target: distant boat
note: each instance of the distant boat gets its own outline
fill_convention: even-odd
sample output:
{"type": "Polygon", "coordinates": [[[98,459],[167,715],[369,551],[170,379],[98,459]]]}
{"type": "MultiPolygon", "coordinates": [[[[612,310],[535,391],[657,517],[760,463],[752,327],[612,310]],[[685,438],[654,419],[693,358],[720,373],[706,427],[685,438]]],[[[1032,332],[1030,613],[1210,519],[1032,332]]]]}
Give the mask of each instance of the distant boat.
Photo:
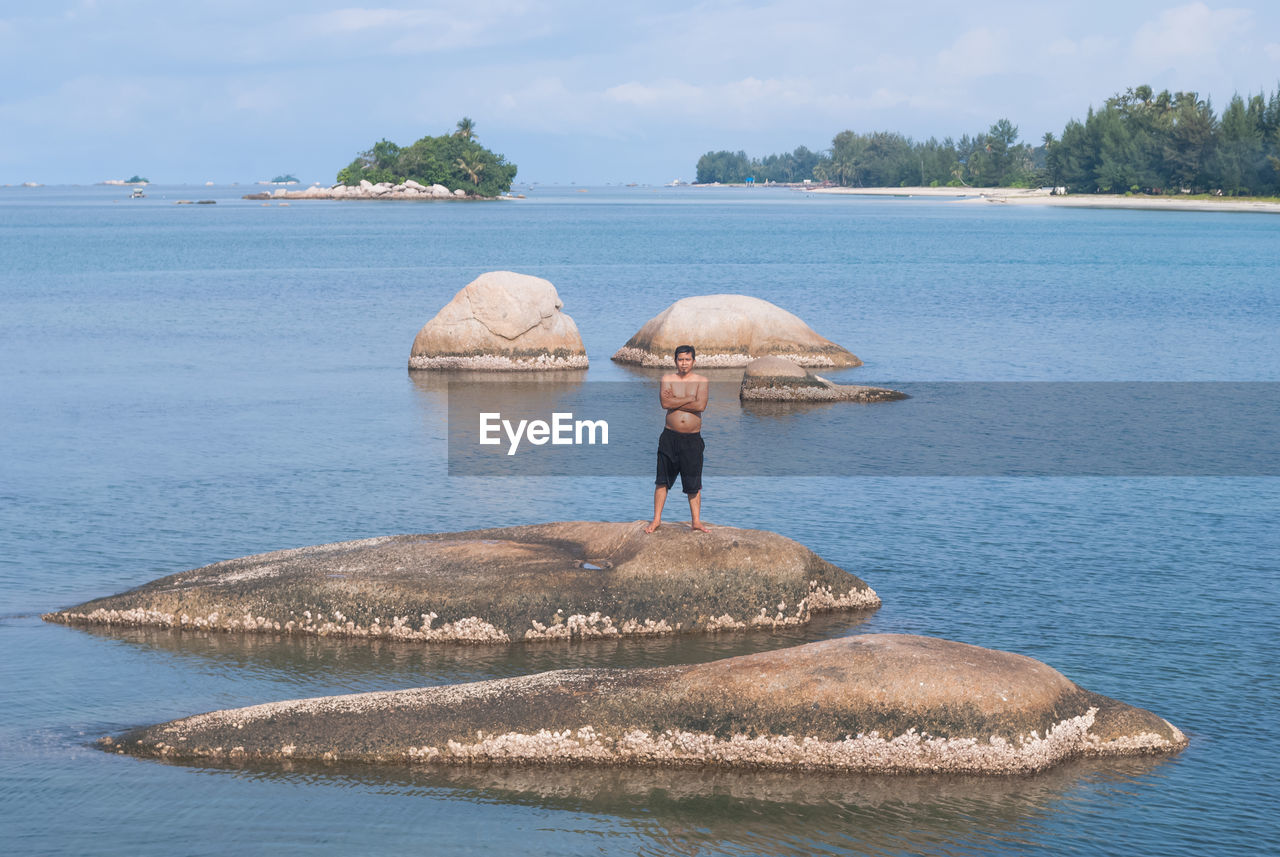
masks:
{"type": "Polygon", "coordinates": [[[130,198],[145,198],[145,194],[143,188],[133,188],[130,198]]]}

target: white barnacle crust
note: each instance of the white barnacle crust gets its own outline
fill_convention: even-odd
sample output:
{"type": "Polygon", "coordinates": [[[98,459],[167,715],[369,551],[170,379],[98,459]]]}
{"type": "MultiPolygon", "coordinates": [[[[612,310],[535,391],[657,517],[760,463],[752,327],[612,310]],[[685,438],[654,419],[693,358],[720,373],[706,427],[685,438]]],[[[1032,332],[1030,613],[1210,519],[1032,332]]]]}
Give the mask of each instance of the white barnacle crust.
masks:
{"type": "Polygon", "coordinates": [[[557,611],[548,625],[531,619],[531,627],[523,634],[526,641],[545,641],[579,639],[593,639],[622,636],[656,636],[675,633],[676,629],[665,620],[646,619],[642,621],[630,618],[617,626],[611,617],[600,613],[563,615],[563,611],[557,611]]]}
{"type": "Polygon", "coordinates": [[[1034,732],[1012,740],[997,736],[986,738],[937,738],[914,729],[888,739],[874,732],[833,741],[787,735],[746,736],[740,733],[724,739],[708,733],[673,730],[656,733],[635,729],[610,736],[587,724],[575,730],[540,730],[532,733],[510,732],[494,736],[478,733],[474,742],[450,740],[443,746],[410,747],[403,752],[405,760],[446,763],[616,764],[674,766],[712,765],[739,768],[887,772],[1018,773],[1036,772],[1071,757],[1138,754],[1174,748],[1183,737],[1175,730],[1174,741],[1149,733],[1105,742],[1089,733],[1098,709],[1091,708],[1084,714],[1061,721],[1041,736],[1034,732]]]}
{"type": "MultiPolygon", "coordinates": [[[[92,624],[125,627],[158,627],[230,632],[252,631],[336,637],[484,643],[511,641],[509,635],[485,619],[473,616],[435,626],[436,612],[420,614],[416,627],[408,616],[394,616],[389,623],[376,616],[367,626],[357,623],[336,609],[328,619],[324,613],[305,610],[285,622],[247,613],[240,616],[224,616],[216,612],[194,616],[138,608],[121,610],[100,608],[88,613],[62,612],[51,616],[69,624],[92,624]]],[[[873,608],[881,602],[872,589],[853,589],[841,596],[811,580],[809,594],[798,602],[793,613],[784,613],[785,600],[773,614],[762,606],[756,615],[738,618],[727,613],[702,620],[700,629],[710,632],[797,626],[808,622],[814,610],[873,608]]],[[[534,619],[522,638],[529,641],[609,638],[621,636],[656,636],[676,633],[680,628],[665,619],[627,619],[618,625],[613,618],[598,612],[554,615],[546,625],[534,619]]]]}
{"type": "Polygon", "coordinates": [[[739,619],[728,613],[706,619],[702,629],[709,632],[738,631],[754,628],[779,628],[792,627],[808,623],[812,617],[812,613],[838,609],[869,609],[880,605],[880,597],[869,587],[862,589],[852,588],[844,595],[835,595],[830,586],[822,586],[817,580],[809,580],[809,593],[796,604],[794,612],[788,613],[785,599],[779,602],[772,613],[770,607],[761,606],[756,614],[739,619]]]}
{"type": "Polygon", "coordinates": [[[240,617],[222,616],[217,611],[204,616],[177,615],[154,610],[136,609],[117,610],[100,608],[88,613],[64,612],[50,615],[58,620],[71,624],[93,624],[124,627],[186,628],[224,632],[247,631],[297,633],[328,637],[381,638],[420,641],[445,641],[478,643],[509,642],[510,638],[505,632],[480,617],[468,617],[436,627],[431,626],[437,615],[433,612],[421,616],[421,625],[415,629],[407,616],[397,616],[385,625],[378,616],[367,626],[358,624],[348,618],[339,610],[335,610],[331,620],[326,620],[323,613],[304,610],[299,618],[284,622],[246,613],[240,617]]]}
{"type": "MultiPolygon", "coordinates": [[[[615,353],[612,359],[620,362],[641,365],[647,367],[670,367],[671,357],[666,353],[657,354],[644,349],[631,346],[624,346],[615,353]]],[[[733,368],[745,366],[751,361],[752,355],[745,352],[701,353],[697,358],[699,366],[733,368]]],[[[832,365],[830,358],[814,357],[824,365],[832,365]]]]}
{"type": "MultiPolygon", "coordinates": [[[[704,626],[706,630],[711,632],[743,630],[747,627],[747,622],[737,620],[731,615],[727,613],[722,615],[710,617],[706,622],[704,626]]],[[[761,615],[763,616],[765,608],[761,608],[761,615]]]]}
{"type": "Polygon", "coordinates": [[[431,356],[427,355],[412,355],[409,360],[409,369],[527,371],[536,371],[578,369],[588,369],[588,357],[584,354],[559,355],[545,353],[526,357],[511,357],[499,354],[431,356]]]}
{"type": "Polygon", "coordinates": [[[862,589],[852,588],[842,595],[835,595],[830,586],[822,586],[817,580],[809,580],[809,593],[805,599],[810,610],[819,612],[840,609],[870,609],[880,606],[881,602],[876,592],[869,586],[862,589]]]}

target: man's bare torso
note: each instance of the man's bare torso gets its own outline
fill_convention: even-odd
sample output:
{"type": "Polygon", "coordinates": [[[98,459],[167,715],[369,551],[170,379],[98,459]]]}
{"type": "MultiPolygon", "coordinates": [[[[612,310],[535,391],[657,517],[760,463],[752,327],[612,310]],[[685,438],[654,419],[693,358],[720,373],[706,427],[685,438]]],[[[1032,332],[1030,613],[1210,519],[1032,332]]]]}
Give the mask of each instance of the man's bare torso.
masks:
{"type": "MultiPolygon", "coordinates": [[[[675,373],[670,373],[663,376],[661,384],[676,398],[683,398],[695,395],[701,385],[707,384],[707,379],[703,376],[692,373],[681,376],[675,373]]],[[[700,412],[694,412],[680,408],[667,409],[666,418],[666,427],[681,433],[692,433],[700,431],[702,421],[700,412]]]]}

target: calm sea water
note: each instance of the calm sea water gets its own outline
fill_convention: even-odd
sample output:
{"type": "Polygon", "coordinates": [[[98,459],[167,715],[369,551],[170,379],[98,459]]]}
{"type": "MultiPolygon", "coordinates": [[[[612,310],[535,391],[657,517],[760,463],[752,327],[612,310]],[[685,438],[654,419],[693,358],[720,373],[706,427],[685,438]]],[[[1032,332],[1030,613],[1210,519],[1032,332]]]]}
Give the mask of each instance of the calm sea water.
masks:
{"type": "Polygon", "coordinates": [[[1258,854],[1276,849],[1280,770],[1276,653],[1280,638],[1280,482],[1274,478],[718,478],[709,454],[703,512],[709,521],[780,531],[869,581],[885,602],[871,617],[825,619],[797,633],[503,650],[76,630],[42,623],[37,614],[217,560],[267,550],[389,533],[441,531],[561,519],[638,520],[650,511],[649,478],[476,478],[447,476],[445,389],[404,369],[414,332],[477,273],[506,268],[550,278],[582,331],[596,382],[646,378],[607,359],[642,323],[678,297],[728,291],[781,304],[866,361],[841,381],[1280,381],[1280,216],[1059,210],[921,200],[813,198],[782,190],[534,188],[524,202],[465,205],[297,202],[287,207],[238,200],[241,189],[151,188],[141,201],[116,188],[0,188],[0,823],[7,852],[63,854],[391,853],[736,854],[1258,854]],[[1079,763],[1026,779],[888,778],[614,771],[194,768],[109,756],[89,746],[100,735],[196,712],[286,698],[465,681],[574,665],[645,665],[703,660],[861,631],[929,634],[1036,656],[1088,688],[1158,712],[1190,734],[1190,747],[1175,758],[1079,763]],[[174,206],[176,198],[217,198],[216,206],[174,206]]]}

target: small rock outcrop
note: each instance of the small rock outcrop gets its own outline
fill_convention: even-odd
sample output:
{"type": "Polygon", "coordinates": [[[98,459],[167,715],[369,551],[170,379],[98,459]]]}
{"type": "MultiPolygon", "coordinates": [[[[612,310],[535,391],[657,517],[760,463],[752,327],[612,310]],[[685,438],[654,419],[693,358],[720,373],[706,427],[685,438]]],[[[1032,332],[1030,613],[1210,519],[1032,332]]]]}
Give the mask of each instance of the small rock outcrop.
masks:
{"type": "Polygon", "coordinates": [[[302,190],[288,190],[280,188],[270,192],[262,192],[244,195],[245,200],[365,199],[430,201],[435,200],[485,199],[489,197],[469,196],[462,188],[452,191],[440,184],[425,186],[411,179],[399,184],[387,182],[375,183],[362,179],[358,185],[336,185],[329,187],[315,185],[302,190]]]}
{"type": "Polygon", "coordinates": [[[409,361],[409,369],[474,369],[508,371],[542,371],[554,369],[586,369],[588,360],[578,329],[572,318],[560,310],[563,305],[553,285],[545,279],[506,271],[484,273],[465,287],[421,329],[414,340],[409,361]]]}
{"type": "Polygon", "coordinates": [[[769,532],[718,526],[703,534],[669,523],[652,534],[643,533],[644,523],[569,522],[431,535],[401,535],[280,551],[235,559],[165,577],[123,593],[90,601],[43,618],[60,623],[456,642],[499,643],[789,627],[806,623],[814,612],[878,608],[880,600],[867,584],[790,539],[769,532]]]}
{"type": "Polygon", "coordinates": [[[908,398],[907,394],[890,389],[865,386],[836,384],[812,373],[787,358],[770,356],[754,359],[746,367],[740,389],[740,399],[744,401],[788,401],[811,402],[848,401],[866,403],[888,401],[908,398]]]}
{"type": "Polygon", "coordinates": [[[141,756],[193,761],[318,760],[367,763],[615,765],[847,771],[1015,774],[1042,770],[1070,758],[1167,753],[1186,745],[1184,733],[1155,714],[1082,689],[1051,667],[1027,657],[934,638],[903,635],[860,635],[694,665],[639,669],[564,670],[468,684],[278,702],[198,715],[102,739],[104,749],[141,756]]]}
{"type": "Polygon", "coordinates": [[[697,365],[705,367],[740,367],[761,356],[785,356],[804,366],[829,367],[851,367],[861,365],[861,360],[844,348],[820,336],[799,318],[767,301],[748,296],[720,294],[685,298],[677,301],[657,316],[651,319],[612,356],[614,361],[645,366],[671,367],[675,348],[683,344],[693,345],[697,352],[697,365]]]}

